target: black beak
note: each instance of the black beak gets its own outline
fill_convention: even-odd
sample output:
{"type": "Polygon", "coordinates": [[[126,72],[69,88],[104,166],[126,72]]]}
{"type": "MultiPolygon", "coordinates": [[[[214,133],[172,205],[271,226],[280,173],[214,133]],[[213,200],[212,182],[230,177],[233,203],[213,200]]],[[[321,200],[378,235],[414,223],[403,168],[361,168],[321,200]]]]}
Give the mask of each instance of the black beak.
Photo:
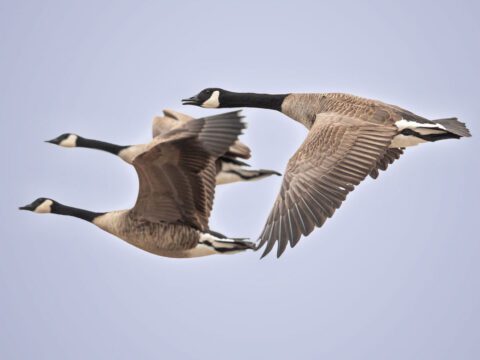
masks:
{"type": "Polygon", "coordinates": [[[182,99],[182,104],[185,105],[200,105],[200,101],[197,95],[194,96],[186,99],[182,99]]]}
{"type": "Polygon", "coordinates": [[[34,204],[30,204],[25,206],[19,207],[19,210],[23,210],[34,211],[35,207],[35,206],[32,205],[34,204]]]}
{"type": "Polygon", "coordinates": [[[62,141],[59,138],[59,137],[49,140],[44,141],[47,143],[49,143],[57,145],[62,141]]]}

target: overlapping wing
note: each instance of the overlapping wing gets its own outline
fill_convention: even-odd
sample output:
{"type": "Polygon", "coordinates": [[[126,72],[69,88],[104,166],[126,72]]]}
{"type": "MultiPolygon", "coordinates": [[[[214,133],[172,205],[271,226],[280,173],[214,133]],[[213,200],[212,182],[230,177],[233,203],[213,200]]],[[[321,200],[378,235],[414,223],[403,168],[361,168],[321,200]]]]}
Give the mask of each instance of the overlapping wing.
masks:
{"type": "Polygon", "coordinates": [[[202,230],[208,229],[208,221],[213,202],[216,172],[215,167],[215,160],[225,153],[236,140],[245,126],[238,111],[185,122],[183,125],[154,139],[145,152],[137,156],[133,162],[139,178],[139,191],[136,203],[132,211],[140,218],[155,222],[184,223],[202,230]]]}

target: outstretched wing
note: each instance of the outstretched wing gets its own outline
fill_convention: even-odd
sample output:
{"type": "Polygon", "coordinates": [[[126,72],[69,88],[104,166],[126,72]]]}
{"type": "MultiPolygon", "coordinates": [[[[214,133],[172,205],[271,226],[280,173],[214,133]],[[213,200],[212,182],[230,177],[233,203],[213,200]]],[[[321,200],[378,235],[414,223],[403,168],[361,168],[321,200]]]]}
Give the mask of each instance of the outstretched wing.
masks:
{"type": "Polygon", "coordinates": [[[232,146],[231,145],[225,155],[229,157],[237,158],[248,159],[251,157],[251,151],[249,147],[243,143],[237,140],[232,146]]]}
{"type": "Polygon", "coordinates": [[[317,115],[316,120],[304,142],[288,163],[281,189],[260,236],[259,248],[266,244],[263,256],[269,253],[277,242],[277,257],[283,253],[288,243],[293,247],[297,244],[301,236],[310,234],[315,227],[320,227],[339,208],[349,192],[364,179],[384,156],[397,130],[394,125],[368,123],[357,118],[333,113],[324,113],[317,115]]]}
{"type": "MultiPolygon", "coordinates": [[[[152,135],[155,139],[155,137],[164,134],[173,129],[181,126],[194,118],[186,114],[169,109],[163,110],[164,116],[157,116],[153,118],[152,125],[152,135]]],[[[238,140],[233,143],[225,153],[226,156],[231,157],[247,159],[251,158],[251,151],[249,147],[238,140]]]]}
{"type": "Polygon", "coordinates": [[[164,134],[174,129],[183,125],[194,118],[190,116],[170,109],[163,110],[164,116],[157,116],[153,118],[152,125],[152,137],[156,137],[164,134]]]}
{"type": "Polygon", "coordinates": [[[388,167],[390,165],[396,160],[399,159],[405,149],[403,148],[388,148],[383,156],[377,161],[376,165],[371,171],[369,175],[374,179],[376,179],[379,175],[379,170],[381,170],[385,171],[388,167]]]}
{"type": "Polygon", "coordinates": [[[235,141],[245,126],[238,111],[189,121],[182,126],[154,139],[145,152],[137,156],[133,162],[139,178],[139,191],[136,203],[132,211],[140,218],[156,222],[183,223],[188,224],[202,230],[208,229],[208,221],[213,202],[215,182],[215,162],[218,157],[224,154],[235,141]]]}

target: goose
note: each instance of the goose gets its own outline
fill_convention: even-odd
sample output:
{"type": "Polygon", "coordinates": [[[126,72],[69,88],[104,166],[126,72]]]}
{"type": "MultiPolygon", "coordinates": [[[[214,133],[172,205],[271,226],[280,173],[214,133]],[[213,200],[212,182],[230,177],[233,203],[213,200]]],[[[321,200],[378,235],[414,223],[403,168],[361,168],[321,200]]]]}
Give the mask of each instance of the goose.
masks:
{"type": "Polygon", "coordinates": [[[258,249],[266,245],[262,257],[266,255],[277,245],[277,257],[281,256],[289,243],[292,248],[297,244],[302,235],[307,236],[317,227],[321,227],[341,205],[348,193],[368,175],[374,178],[402,155],[405,148],[424,143],[472,136],[466,126],[455,118],[429,120],[402,108],[379,101],[342,93],[298,93],[276,94],[241,93],[228,91],[218,88],[207,88],[191,98],[182,100],[184,105],[194,105],[208,108],[250,107],[277,110],[305,126],[309,131],[303,143],[289,160],[279,194],[268,217],[259,239],[258,249]]]}
{"type": "Polygon", "coordinates": [[[245,126],[238,111],[190,121],[171,131],[156,137],[132,158],[131,162],[139,176],[139,190],[135,206],[128,210],[105,212],[94,212],[64,205],[50,198],[40,198],[27,205],[19,208],[37,213],[51,213],[76,217],[85,220],[139,248],[157,255],[176,258],[187,258],[218,254],[230,254],[256,248],[254,244],[245,239],[229,238],[219,233],[209,230],[208,221],[214,197],[216,159],[227,151],[241,133],[245,126]]]}
{"type": "MultiPolygon", "coordinates": [[[[280,176],[281,174],[273,170],[261,169],[256,170],[248,169],[250,165],[237,158],[247,159],[251,157],[251,151],[249,147],[237,140],[227,150],[216,162],[216,185],[228,184],[238,182],[249,182],[265,178],[274,175],[280,176]]],[[[45,142],[68,148],[77,147],[95,149],[107,152],[116,155],[129,164],[131,164],[136,155],[147,147],[147,144],[131,145],[119,145],[97,140],[85,138],[73,133],[66,133],[45,142]]],[[[155,116],[152,122],[152,132],[153,138],[160,136],[174,129],[182,126],[195,118],[170,109],[163,110],[164,116],[155,116]]]]}

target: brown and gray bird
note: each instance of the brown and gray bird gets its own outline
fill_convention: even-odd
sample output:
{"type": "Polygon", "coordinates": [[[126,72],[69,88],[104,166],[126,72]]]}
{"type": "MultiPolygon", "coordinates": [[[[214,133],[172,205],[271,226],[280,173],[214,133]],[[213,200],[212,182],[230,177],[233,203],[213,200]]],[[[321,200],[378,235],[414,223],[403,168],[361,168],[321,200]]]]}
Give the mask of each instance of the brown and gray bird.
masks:
{"type": "Polygon", "coordinates": [[[52,213],[72,216],[85,220],[143,250],[162,256],[178,258],[186,258],[217,254],[229,254],[254,248],[254,244],[243,239],[228,238],[209,229],[208,222],[214,198],[216,162],[235,142],[245,126],[238,111],[224,114],[187,121],[181,125],[156,137],[148,144],[129,149],[129,158],[138,175],[139,181],[139,190],[136,202],[132,209],[99,213],[63,205],[49,198],[39,198],[29,205],[19,208],[39,213],[52,213]]]}
{"type": "Polygon", "coordinates": [[[195,105],[207,108],[250,107],[277,110],[304,125],[310,131],[301,146],[288,162],[280,192],[275,202],[259,240],[259,248],[267,244],[263,256],[269,253],[277,242],[277,257],[281,255],[289,243],[292,248],[297,244],[301,236],[310,234],[316,227],[321,227],[328,218],[339,208],[346,197],[367,175],[377,178],[379,170],[384,170],[403,154],[404,148],[422,143],[448,139],[457,139],[471,136],[466,126],[455,118],[429,120],[399,107],[378,101],[340,93],[297,93],[273,95],[269,94],[245,93],[230,92],[219,88],[207,88],[195,96],[183,100],[183,105],[195,105]]]}
{"type": "MultiPolygon", "coordinates": [[[[251,156],[251,151],[249,147],[238,140],[229,147],[225,153],[216,160],[216,185],[228,184],[238,182],[249,182],[265,178],[274,175],[282,175],[274,170],[260,169],[250,169],[248,164],[238,159],[249,159],[251,156]]],[[[119,157],[127,163],[132,164],[133,157],[139,152],[146,148],[149,144],[127,145],[119,145],[97,140],[87,138],[71,133],[66,133],[46,142],[69,148],[78,147],[95,149],[111,153],[119,157]]],[[[155,116],[152,123],[152,136],[155,138],[181,126],[194,119],[193,117],[170,109],[166,109],[163,116],[155,116]]]]}

